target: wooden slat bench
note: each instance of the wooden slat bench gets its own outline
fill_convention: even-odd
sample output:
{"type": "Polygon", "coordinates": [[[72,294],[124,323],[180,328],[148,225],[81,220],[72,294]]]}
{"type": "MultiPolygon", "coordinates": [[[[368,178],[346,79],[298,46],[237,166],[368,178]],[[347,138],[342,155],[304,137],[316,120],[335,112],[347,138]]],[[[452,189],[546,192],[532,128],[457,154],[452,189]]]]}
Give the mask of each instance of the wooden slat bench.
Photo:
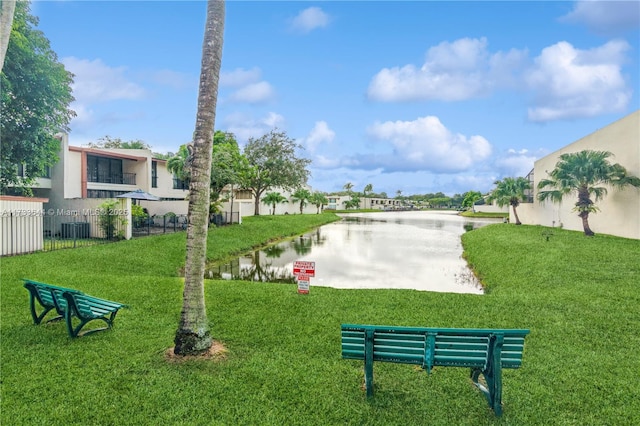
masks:
{"type": "Polygon", "coordinates": [[[117,312],[126,305],[88,295],[78,290],[52,285],[31,280],[23,279],[25,288],[30,292],[30,310],[35,325],[40,324],[50,311],[54,310],[58,315],[46,322],[64,319],[66,324],[68,333],[71,338],[79,337],[82,328],[91,321],[98,320],[106,322],[106,327],[89,330],[81,334],[87,334],[111,328],[117,312]],[[42,311],[38,315],[36,301],[40,304],[42,311]]]}
{"type": "Polygon", "coordinates": [[[471,371],[471,379],[487,398],[489,405],[498,417],[502,414],[502,368],[519,368],[522,363],[525,336],[530,332],[525,329],[471,329],[405,327],[341,324],[342,344],[342,358],[348,359],[364,360],[365,382],[367,396],[373,396],[373,362],[376,361],[419,365],[429,372],[434,366],[455,367],[469,367],[471,371]],[[480,375],[484,378],[486,384],[480,383],[480,375]]]}

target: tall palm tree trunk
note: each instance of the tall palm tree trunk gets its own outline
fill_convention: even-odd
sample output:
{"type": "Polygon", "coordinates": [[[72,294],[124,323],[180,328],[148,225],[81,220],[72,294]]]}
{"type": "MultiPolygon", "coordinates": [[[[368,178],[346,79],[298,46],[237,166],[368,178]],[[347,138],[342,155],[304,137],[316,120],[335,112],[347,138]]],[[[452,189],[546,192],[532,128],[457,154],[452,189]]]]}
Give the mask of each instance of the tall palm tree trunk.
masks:
{"type": "Polygon", "coordinates": [[[14,0],[2,0],[0,3],[0,71],[2,71],[10,38],[15,11],[16,1],[14,0]]]}
{"type": "Polygon", "coordinates": [[[204,37],[197,113],[192,155],[190,159],[191,167],[191,174],[189,202],[183,304],[180,319],[179,327],[176,333],[174,353],[178,355],[196,355],[207,351],[212,346],[212,339],[205,307],[204,288],[204,273],[206,257],[208,221],[210,198],[210,181],[212,157],[212,145],[214,130],[219,75],[221,66],[225,8],[225,0],[209,0],[207,4],[207,17],[204,37]]]}

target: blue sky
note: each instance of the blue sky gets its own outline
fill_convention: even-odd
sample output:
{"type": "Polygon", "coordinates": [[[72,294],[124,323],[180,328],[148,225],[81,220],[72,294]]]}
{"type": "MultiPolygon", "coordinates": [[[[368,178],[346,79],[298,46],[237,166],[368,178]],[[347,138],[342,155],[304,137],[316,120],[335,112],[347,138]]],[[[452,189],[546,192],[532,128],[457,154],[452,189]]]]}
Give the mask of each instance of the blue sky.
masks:
{"type": "MultiPolygon", "coordinates": [[[[306,147],[299,155],[312,159],[310,185],[316,190],[335,192],[351,181],[357,191],[372,183],[374,192],[409,195],[441,191],[449,195],[470,190],[489,191],[497,178],[527,175],[534,161],[639,109],[640,31],[640,1],[541,2],[507,1],[317,2],[227,1],[222,68],[215,129],[233,132],[242,146],[249,137],[258,137],[277,127],[306,147]]],[[[75,74],[73,109],[79,114],[71,123],[70,144],[80,146],[107,135],[125,140],[141,139],[158,152],[174,152],[193,135],[206,5],[205,1],[34,1],[31,12],[41,20],[39,25],[65,67],[75,74]]]]}

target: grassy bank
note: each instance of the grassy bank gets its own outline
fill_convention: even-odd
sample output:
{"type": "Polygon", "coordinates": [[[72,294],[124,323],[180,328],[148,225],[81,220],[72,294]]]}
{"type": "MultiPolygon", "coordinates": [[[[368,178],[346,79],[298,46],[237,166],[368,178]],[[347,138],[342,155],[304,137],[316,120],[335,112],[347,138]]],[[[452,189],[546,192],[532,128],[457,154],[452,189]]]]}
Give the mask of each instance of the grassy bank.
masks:
{"type": "MultiPolygon", "coordinates": [[[[229,349],[224,362],[167,363],[163,352],[171,346],[181,307],[181,282],[177,273],[184,260],[184,234],[150,237],[121,243],[2,259],[1,299],[2,424],[32,425],[109,424],[259,425],[422,425],[427,424],[460,425],[508,424],[519,425],[624,425],[640,423],[640,386],[637,382],[640,317],[638,311],[639,241],[603,236],[587,238],[576,232],[556,230],[547,242],[539,227],[496,224],[465,233],[463,240],[468,259],[489,289],[483,296],[396,290],[342,290],[314,287],[308,296],[297,295],[294,285],[207,281],[205,294],[214,336],[229,349]],[[429,375],[407,365],[375,364],[376,396],[368,402],[360,387],[363,379],[362,363],[340,359],[340,322],[451,327],[529,328],[522,369],[504,372],[504,416],[496,420],[480,393],[471,385],[465,369],[437,368],[429,375]],[[79,288],[91,294],[128,303],[131,307],[118,314],[114,330],[74,340],[68,338],[63,324],[32,326],[22,277],[79,288]]],[[[240,226],[217,229],[209,235],[209,258],[223,258],[281,236],[292,235],[336,218],[332,214],[253,217],[240,226]]]]}

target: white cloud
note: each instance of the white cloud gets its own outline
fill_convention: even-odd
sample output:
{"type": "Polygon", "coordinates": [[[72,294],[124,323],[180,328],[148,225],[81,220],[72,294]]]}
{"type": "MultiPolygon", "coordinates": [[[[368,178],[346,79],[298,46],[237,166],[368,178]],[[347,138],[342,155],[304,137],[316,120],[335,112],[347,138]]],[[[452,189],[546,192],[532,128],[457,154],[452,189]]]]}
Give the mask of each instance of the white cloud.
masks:
{"type": "Polygon", "coordinates": [[[335,132],[329,128],[328,124],[324,121],[319,121],[315,123],[314,127],[309,134],[303,141],[303,143],[309,151],[313,153],[320,144],[325,143],[331,143],[335,138],[335,132]]]}
{"type": "Polygon", "coordinates": [[[382,123],[376,123],[368,128],[369,134],[374,138],[389,142],[393,149],[391,155],[365,156],[360,156],[360,166],[368,168],[384,167],[387,171],[427,170],[436,172],[449,173],[467,170],[475,164],[488,158],[492,150],[490,143],[482,136],[467,136],[452,133],[435,116],[425,116],[412,121],[389,121],[382,123]]]}
{"type": "Polygon", "coordinates": [[[272,86],[266,81],[260,81],[262,82],[252,83],[237,90],[230,95],[229,100],[233,102],[247,103],[254,104],[267,102],[273,99],[275,95],[275,92],[272,86]]]}
{"type": "Polygon", "coordinates": [[[536,155],[530,152],[526,149],[524,149],[517,151],[513,149],[509,149],[502,155],[497,158],[495,162],[495,168],[501,177],[525,177],[533,168],[535,161],[543,155],[536,155]]]}
{"type": "Polygon", "coordinates": [[[528,114],[530,120],[539,122],[580,117],[589,117],[607,113],[624,111],[632,96],[631,90],[627,87],[621,71],[625,53],[630,47],[626,41],[613,40],[600,47],[589,50],[576,49],[569,42],[560,42],[544,49],[536,59],[533,68],[526,73],[525,80],[529,90],[536,95],[528,114]]]}
{"type": "Polygon", "coordinates": [[[75,75],[72,86],[73,94],[77,102],[81,103],[96,102],[104,102],[116,100],[127,99],[131,100],[144,98],[145,92],[143,87],[129,80],[126,74],[127,67],[110,67],[105,64],[99,59],[92,60],[81,59],[73,57],[68,57],[61,60],[65,68],[75,75]]]}
{"type": "Polygon", "coordinates": [[[318,7],[310,7],[300,12],[291,22],[291,29],[304,33],[308,33],[315,29],[327,27],[330,21],[330,16],[324,12],[318,7]]]}
{"type": "Polygon", "coordinates": [[[573,10],[568,14],[560,18],[561,22],[584,24],[592,31],[597,33],[612,34],[640,27],[640,2],[636,1],[576,1],[573,10]]]}
{"type": "Polygon", "coordinates": [[[485,38],[477,39],[463,38],[452,43],[444,42],[428,50],[425,62],[419,69],[411,64],[402,67],[384,68],[374,76],[369,86],[367,95],[370,99],[380,101],[407,101],[435,99],[449,101],[457,101],[485,95],[490,92],[497,86],[503,87],[513,83],[514,78],[513,74],[521,67],[527,52],[515,50],[490,54],[487,49],[487,42],[485,38]]]}
{"type": "Polygon", "coordinates": [[[222,72],[220,76],[220,85],[223,86],[236,87],[240,87],[244,86],[248,84],[254,83],[259,81],[261,77],[261,70],[256,67],[249,70],[246,70],[242,68],[238,68],[232,71],[226,72],[222,72]]]}
{"type": "Polygon", "coordinates": [[[220,87],[231,87],[237,89],[227,97],[230,102],[256,104],[265,103],[275,98],[275,90],[271,84],[261,79],[261,70],[256,67],[249,70],[246,70],[242,68],[238,68],[232,71],[221,73],[220,82],[220,87]]]}
{"type": "Polygon", "coordinates": [[[222,128],[226,131],[234,133],[239,144],[243,145],[250,138],[259,138],[273,129],[284,126],[285,120],[283,116],[274,112],[270,112],[265,116],[258,118],[242,113],[235,113],[225,116],[222,122],[222,128]]]}

